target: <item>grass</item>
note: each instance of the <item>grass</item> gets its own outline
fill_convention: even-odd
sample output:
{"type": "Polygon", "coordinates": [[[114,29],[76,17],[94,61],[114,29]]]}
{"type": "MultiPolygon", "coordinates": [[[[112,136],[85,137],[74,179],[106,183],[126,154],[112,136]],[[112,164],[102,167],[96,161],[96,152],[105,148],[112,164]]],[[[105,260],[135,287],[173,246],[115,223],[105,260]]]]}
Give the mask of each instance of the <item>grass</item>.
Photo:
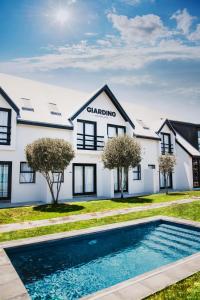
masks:
{"type": "Polygon", "coordinates": [[[110,217],[106,217],[99,219],[93,219],[89,220],[70,223],[46,226],[24,230],[20,230],[16,231],[1,233],[0,236],[0,242],[12,240],[17,239],[32,237],[55,233],[81,229],[97,226],[108,224],[115,223],[132,220],[159,215],[173,216],[196,221],[200,221],[200,202],[191,202],[193,203],[185,204],[173,205],[169,207],[157,209],[153,209],[146,211],[136,212],[123,215],[118,215],[110,217]]]}
{"type": "Polygon", "coordinates": [[[170,193],[169,195],[161,194],[154,194],[146,196],[142,196],[129,198],[119,199],[98,200],[92,201],[68,203],[55,205],[45,205],[25,207],[10,208],[4,209],[0,209],[0,224],[4,224],[20,222],[27,221],[47,219],[65,216],[77,214],[81,214],[95,212],[105,211],[124,208],[128,208],[138,206],[170,201],[177,200],[185,198],[190,198],[196,196],[200,196],[200,191],[187,191],[189,192],[170,193]]]}
{"type": "Polygon", "coordinates": [[[200,298],[200,272],[197,273],[161,291],[151,296],[146,298],[146,300],[195,300],[199,300],[200,298]]]}

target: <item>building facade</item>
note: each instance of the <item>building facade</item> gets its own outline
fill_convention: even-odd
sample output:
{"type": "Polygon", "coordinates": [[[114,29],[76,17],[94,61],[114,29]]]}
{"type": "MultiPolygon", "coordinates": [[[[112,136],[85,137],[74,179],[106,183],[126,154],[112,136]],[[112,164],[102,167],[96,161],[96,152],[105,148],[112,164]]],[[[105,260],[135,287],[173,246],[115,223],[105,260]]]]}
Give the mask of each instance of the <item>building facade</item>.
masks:
{"type": "MultiPolygon", "coordinates": [[[[0,80],[0,201],[9,201],[13,203],[42,201],[49,203],[51,198],[46,181],[40,173],[32,171],[26,161],[25,151],[26,145],[40,138],[46,137],[63,139],[72,143],[75,150],[75,158],[63,174],[63,183],[61,188],[59,200],[63,201],[76,199],[78,197],[90,196],[100,198],[112,198],[119,193],[119,173],[117,169],[111,171],[104,168],[101,159],[102,150],[107,140],[112,137],[127,134],[136,138],[141,145],[142,153],[142,160],[140,165],[124,174],[124,190],[127,195],[133,195],[153,193],[159,192],[164,186],[164,178],[159,172],[158,160],[161,153],[173,153],[177,158],[177,165],[168,182],[169,188],[176,190],[186,190],[200,187],[200,153],[197,146],[200,138],[200,134],[197,133],[198,142],[193,142],[176,126],[175,121],[163,120],[157,129],[149,127],[141,120],[137,120],[131,112],[123,108],[107,85],[102,88],[91,96],[85,95],[78,92],[35,82],[2,74],[0,80]]],[[[57,172],[54,179],[56,183],[57,172]]]]}

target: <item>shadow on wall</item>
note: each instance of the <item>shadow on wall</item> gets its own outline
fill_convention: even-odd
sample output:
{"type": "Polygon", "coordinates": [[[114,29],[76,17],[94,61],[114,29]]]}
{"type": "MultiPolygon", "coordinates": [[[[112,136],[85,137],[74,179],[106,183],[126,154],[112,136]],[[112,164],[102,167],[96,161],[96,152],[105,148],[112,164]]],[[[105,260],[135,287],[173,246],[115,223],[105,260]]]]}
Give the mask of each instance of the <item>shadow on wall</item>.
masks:
{"type": "Polygon", "coordinates": [[[54,205],[50,204],[48,205],[42,205],[34,207],[33,210],[43,212],[52,212],[65,213],[70,212],[79,211],[85,208],[84,207],[84,206],[72,204],[60,204],[54,205]]]}

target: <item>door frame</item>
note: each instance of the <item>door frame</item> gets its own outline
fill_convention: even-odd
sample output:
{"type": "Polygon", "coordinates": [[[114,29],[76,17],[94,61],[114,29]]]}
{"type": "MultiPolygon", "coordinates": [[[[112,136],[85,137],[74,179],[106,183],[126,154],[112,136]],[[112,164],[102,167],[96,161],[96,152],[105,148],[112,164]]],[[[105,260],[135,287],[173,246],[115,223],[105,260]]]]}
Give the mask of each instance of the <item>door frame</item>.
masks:
{"type": "Polygon", "coordinates": [[[8,165],[8,196],[6,197],[1,197],[0,195],[0,201],[10,201],[11,199],[11,195],[12,179],[12,162],[10,161],[0,161],[0,165],[5,164],[3,165],[8,165]]]}
{"type": "Polygon", "coordinates": [[[192,166],[193,180],[193,188],[200,188],[200,158],[196,157],[193,157],[192,162],[192,166]],[[194,178],[194,161],[197,160],[198,162],[198,186],[194,186],[195,181],[194,178]]]}
{"type": "MultiPolygon", "coordinates": [[[[171,172],[169,177],[170,183],[170,185],[166,188],[170,189],[173,189],[173,173],[171,172]]],[[[163,185],[161,188],[161,177],[162,173],[160,171],[159,174],[159,182],[160,190],[166,189],[165,188],[163,185]]]]}
{"type": "Polygon", "coordinates": [[[73,194],[74,196],[85,195],[95,195],[96,193],[97,181],[96,168],[96,164],[86,163],[73,163],[73,174],[72,178],[73,194]],[[92,192],[85,192],[85,167],[87,167],[88,166],[92,166],[93,168],[93,181],[94,191],[92,192]],[[83,185],[83,193],[75,193],[75,168],[76,166],[80,166],[83,167],[82,181],[83,185]]]}
{"type": "MultiPolygon", "coordinates": [[[[114,188],[114,193],[118,193],[122,191],[120,191],[119,180],[120,182],[119,178],[120,174],[119,173],[119,168],[117,168],[117,179],[118,183],[117,181],[118,187],[118,188],[116,191],[114,188]]],[[[128,169],[127,174],[126,189],[123,190],[123,192],[128,192],[128,187],[129,181],[128,183],[129,179],[128,181],[129,170],[128,169]]]]}

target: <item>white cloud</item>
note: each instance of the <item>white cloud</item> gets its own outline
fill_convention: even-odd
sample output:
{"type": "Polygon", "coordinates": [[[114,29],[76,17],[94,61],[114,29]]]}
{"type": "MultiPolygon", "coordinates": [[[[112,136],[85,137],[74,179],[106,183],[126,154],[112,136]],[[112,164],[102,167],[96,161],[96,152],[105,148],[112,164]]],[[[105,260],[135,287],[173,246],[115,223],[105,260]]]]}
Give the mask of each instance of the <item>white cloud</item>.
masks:
{"type": "Polygon", "coordinates": [[[158,61],[189,60],[200,60],[200,46],[195,46],[195,47],[184,45],[176,41],[171,40],[169,41],[163,41],[159,44],[155,46],[143,47],[135,47],[127,45],[115,46],[111,47],[107,45],[102,48],[102,46],[97,44],[88,45],[86,41],[83,41],[78,44],[64,46],[55,48],[53,53],[34,57],[22,58],[15,59],[5,62],[0,62],[0,71],[5,72],[16,70],[21,71],[32,72],[71,68],[76,69],[80,69],[90,71],[115,70],[133,70],[142,68],[148,64],[158,61]]]}
{"type": "Polygon", "coordinates": [[[200,24],[198,24],[195,31],[192,32],[188,37],[189,40],[194,41],[200,41],[200,24]]]}
{"type": "Polygon", "coordinates": [[[182,34],[187,35],[188,35],[192,24],[194,19],[196,19],[196,17],[190,15],[186,8],[181,11],[181,10],[176,11],[171,17],[171,19],[175,19],[177,24],[177,28],[182,34]]]}
{"type": "Polygon", "coordinates": [[[112,13],[107,14],[108,18],[112,23],[114,28],[118,30],[122,38],[125,42],[129,44],[132,43],[153,44],[159,39],[165,36],[169,36],[169,32],[165,26],[164,26],[162,21],[159,16],[152,14],[145,15],[141,16],[137,16],[133,18],[128,18],[127,16],[114,14],[112,13]]]}
{"type": "Polygon", "coordinates": [[[135,6],[136,5],[140,4],[141,2],[141,0],[120,0],[123,2],[127,4],[135,6]]]}
{"type": "Polygon", "coordinates": [[[99,34],[95,32],[86,32],[85,35],[86,36],[90,37],[97,36],[99,34]]]}
{"type": "MultiPolygon", "coordinates": [[[[145,1],[143,0],[122,0],[120,1],[129,5],[135,6],[140,4],[145,1]]],[[[154,0],[145,0],[148,2],[153,3],[156,1],[154,0]]]]}
{"type": "Polygon", "coordinates": [[[149,75],[140,75],[136,76],[130,75],[126,75],[122,76],[113,76],[110,80],[110,82],[115,83],[122,85],[131,86],[149,85],[155,84],[157,82],[149,75]]]}
{"type": "MultiPolygon", "coordinates": [[[[41,71],[45,72],[50,70],[65,69],[69,68],[74,69],[80,69],[88,71],[117,70],[131,70],[140,69],[149,64],[159,61],[191,60],[196,61],[200,61],[200,45],[193,43],[189,45],[183,41],[178,40],[176,36],[165,27],[159,16],[153,15],[138,16],[134,18],[130,18],[110,13],[108,16],[112,22],[114,27],[120,32],[120,37],[118,34],[114,35],[107,34],[104,38],[88,43],[85,39],[76,44],[66,44],[59,46],[49,45],[46,49],[46,54],[33,57],[23,57],[3,62],[0,62],[0,72],[36,72],[41,71]]],[[[198,40],[200,33],[200,23],[194,32],[189,35],[191,41],[198,40]]],[[[132,83],[139,84],[133,76],[130,80],[132,83]]],[[[126,82],[123,78],[116,78],[115,80],[120,80],[126,82]]],[[[145,80],[150,83],[151,79],[146,77],[145,80]]]]}

